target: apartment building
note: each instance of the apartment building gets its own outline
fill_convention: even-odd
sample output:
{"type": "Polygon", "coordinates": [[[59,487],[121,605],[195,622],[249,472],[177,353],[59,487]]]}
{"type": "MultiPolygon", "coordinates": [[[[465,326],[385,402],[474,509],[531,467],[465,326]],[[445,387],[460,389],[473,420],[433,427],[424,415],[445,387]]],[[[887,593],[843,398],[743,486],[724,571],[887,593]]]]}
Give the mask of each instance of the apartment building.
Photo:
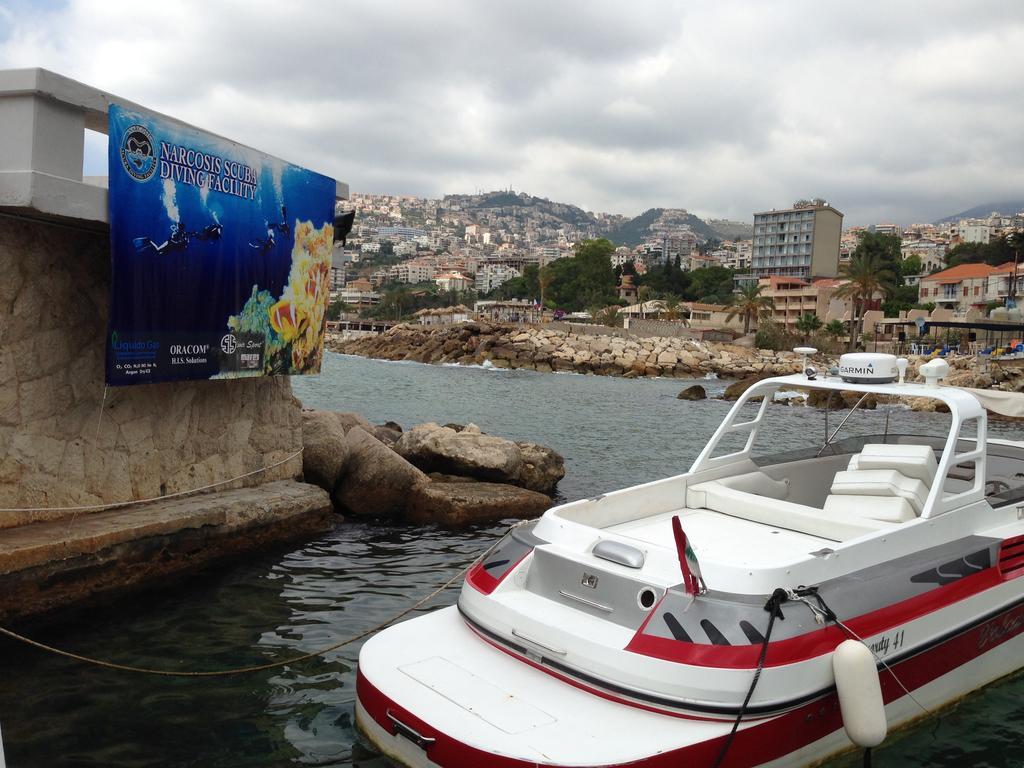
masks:
{"type": "Polygon", "coordinates": [[[462,291],[471,289],[474,283],[471,279],[460,273],[452,271],[441,273],[435,276],[434,281],[441,290],[448,291],[462,291]]]}
{"type": "Polygon", "coordinates": [[[500,263],[489,263],[479,266],[475,276],[475,288],[478,293],[488,293],[509,280],[521,276],[521,272],[512,266],[500,263]]]}
{"type": "MultiPolygon", "coordinates": [[[[919,302],[924,303],[933,303],[940,307],[950,309],[963,315],[972,308],[982,308],[990,302],[1004,302],[1011,291],[1011,284],[1014,280],[1014,264],[1010,262],[996,267],[981,263],[962,264],[922,278],[919,285],[919,302]]],[[[1020,294],[1020,282],[1018,278],[1015,296],[1020,294]]]]}
{"type": "Polygon", "coordinates": [[[772,276],[758,280],[762,288],[761,295],[771,300],[773,307],[770,317],[773,321],[792,330],[799,319],[806,314],[816,315],[824,321],[828,315],[830,302],[835,289],[842,282],[830,279],[820,279],[812,282],[798,278],[772,276]]]}
{"type": "Polygon", "coordinates": [[[797,201],[791,208],[754,213],[754,235],[752,261],[752,272],[757,279],[773,276],[806,279],[816,277],[834,277],[838,274],[839,256],[843,214],[822,199],[808,201],[797,201]]]}

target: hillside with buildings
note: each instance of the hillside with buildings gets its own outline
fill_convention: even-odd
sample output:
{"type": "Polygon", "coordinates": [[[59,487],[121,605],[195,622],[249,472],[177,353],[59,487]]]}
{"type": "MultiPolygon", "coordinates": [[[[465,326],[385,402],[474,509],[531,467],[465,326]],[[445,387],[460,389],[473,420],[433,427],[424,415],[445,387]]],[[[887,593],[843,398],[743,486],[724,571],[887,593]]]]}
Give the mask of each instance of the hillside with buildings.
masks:
{"type": "Polygon", "coordinates": [[[833,333],[849,333],[851,315],[860,318],[866,330],[886,316],[905,321],[911,311],[940,320],[980,316],[1017,293],[1013,243],[1006,237],[1024,229],[1024,213],[1013,213],[905,226],[882,222],[867,226],[843,227],[843,212],[819,197],[752,213],[750,223],[702,219],[683,209],[653,208],[636,217],[589,212],[577,206],[507,190],[432,199],[404,196],[354,194],[346,206],[356,209],[355,225],[346,245],[336,248],[332,276],[336,312],[395,320],[447,306],[465,305],[458,317],[475,308],[499,319],[538,320],[563,313],[589,317],[613,300],[618,306],[609,315],[617,325],[632,317],[682,317],[705,329],[737,334],[768,319],[785,334],[832,323],[833,333]],[[846,263],[872,253],[889,277],[888,284],[857,303],[844,293],[846,263]],[[606,237],[609,267],[599,280],[579,279],[564,259],[573,259],[581,243],[606,237]],[[728,306],[743,290],[756,290],[763,301],[751,324],[728,318],[728,306]],[[541,269],[559,262],[545,272],[547,283],[541,288],[541,269]],[[539,301],[547,288],[543,311],[539,301]]]}

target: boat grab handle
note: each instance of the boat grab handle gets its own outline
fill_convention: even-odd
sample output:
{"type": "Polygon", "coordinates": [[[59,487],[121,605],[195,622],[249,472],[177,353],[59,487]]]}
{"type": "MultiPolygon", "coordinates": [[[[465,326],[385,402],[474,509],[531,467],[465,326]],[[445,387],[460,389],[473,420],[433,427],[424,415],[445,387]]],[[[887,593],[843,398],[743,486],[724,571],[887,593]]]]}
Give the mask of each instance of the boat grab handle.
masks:
{"type": "Polygon", "coordinates": [[[513,628],[511,631],[513,636],[517,637],[552,653],[563,656],[567,655],[567,651],[553,647],[524,634],[513,628]]]}
{"type": "Polygon", "coordinates": [[[425,750],[431,746],[436,742],[435,738],[425,736],[404,723],[394,716],[390,710],[386,710],[386,716],[394,726],[394,733],[404,737],[415,744],[419,747],[425,750]]]}
{"type": "Polygon", "coordinates": [[[618,541],[610,540],[601,540],[593,547],[592,554],[596,557],[634,569],[639,569],[643,567],[645,560],[644,554],[640,549],[618,541]]]}

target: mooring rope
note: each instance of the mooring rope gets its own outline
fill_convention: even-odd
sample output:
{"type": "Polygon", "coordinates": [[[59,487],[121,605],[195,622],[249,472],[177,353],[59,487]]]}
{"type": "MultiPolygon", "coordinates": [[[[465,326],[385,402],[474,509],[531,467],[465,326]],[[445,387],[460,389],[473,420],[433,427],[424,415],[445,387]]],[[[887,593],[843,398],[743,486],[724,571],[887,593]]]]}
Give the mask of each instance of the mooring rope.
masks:
{"type": "Polygon", "coordinates": [[[346,646],[363,639],[385,628],[423,606],[457,581],[478,562],[486,558],[494,549],[503,537],[498,537],[494,543],[433,591],[383,622],[343,640],[307,653],[272,662],[224,670],[192,671],[182,671],[150,668],[123,664],[86,656],[52,646],[29,638],[0,625],[0,634],[46,652],[99,667],[120,671],[167,677],[225,677],[274,669],[302,662],[346,646]]]}
{"type": "Polygon", "coordinates": [[[290,461],[303,453],[304,448],[300,449],[287,457],[274,463],[259,468],[241,475],[192,489],[150,498],[95,505],[88,505],[57,507],[0,508],[0,513],[33,512],[62,512],[101,511],[172,499],[197,493],[241,480],[277,467],[290,461]]]}

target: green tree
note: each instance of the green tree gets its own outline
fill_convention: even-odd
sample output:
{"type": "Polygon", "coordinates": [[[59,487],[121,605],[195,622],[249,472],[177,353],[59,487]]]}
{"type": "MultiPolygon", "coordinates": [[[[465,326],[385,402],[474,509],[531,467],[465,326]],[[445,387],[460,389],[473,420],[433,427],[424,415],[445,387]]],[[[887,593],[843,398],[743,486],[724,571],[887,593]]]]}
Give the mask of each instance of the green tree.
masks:
{"type": "Polygon", "coordinates": [[[603,238],[579,242],[574,256],[553,261],[547,266],[551,271],[550,295],[557,306],[574,311],[593,305],[605,306],[614,300],[616,281],[610,258],[615,248],[609,240],[603,238]]]}
{"type": "Polygon", "coordinates": [[[917,254],[911,254],[902,260],[901,273],[904,276],[911,276],[920,275],[924,270],[922,261],[917,254]]]}
{"type": "Polygon", "coordinates": [[[795,325],[796,329],[802,336],[804,343],[806,343],[808,336],[819,330],[823,325],[821,320],[816,314],[810,313],[806,313],[799,318],[795,325]]]}
{"type": "Polygon", "coordinates": [[[682,305],[679,297],[673,294],[668,294],[662,300],[664,308],[661,316],[665,319],[674,321],[681,320],[684,325],[689,325],[688,321],[682,317],[682,305]]]}
{"type": "Polygon", "coordinates": [[[328,319],[335,320],[339,320],[343,314],[350,311],[350,307],[343,301],[339,299],[332,300],[328,306],[327,315],[328,319]]]}
{"type": "Polygon", "coordinates": [[[824,326],[825,333],[836,338],[840,337],[846,333],[846,329],[841,320],[833,319],[824,326]]]}
{"type": "Polygon", "coordinates": [[[857,247],[850,258],[874,258],[879,268],[886,270],[892,275],[892,282],[896,285],[903,285],[903,274],[911,274],[902,272],[901,238],[897,235],[883,234],[875,232],[865,231],[860,234],[857,247]]]}
{"type": "Polygon", "coordinates": [[[729,303],[733,293],[735,271],[718,266],[697,269],[689,273],[689,292],[680,294],[687,298],[713,303],[729,303]]]}
{"type": "Polygon", "coordinates": [[[1015,241],[1011,235],[994,238],[988,243],[971,242],[958,244],[948,252],[946,262],[949,267],[965,263],[986,263],[994,267],[1014,260],[1015,254],[1015,241]]]}
{"type": "Polygon", "coordinates": [[[619,321],[619,307],[615,305],[609,305],[592,313],[593,319],[603,325],[611,327],[617,327],[621,325],[619,321]]]}
{"type": "Polygon", "coordinates": [[[551,269],[547,265],[539,270],[537,279],[540,293],[540,303],[542,311],[542,318],[546,300],[546,293],[553,281],[554,275],[551,269]]]}
{"type": "Polygon", "coordinates": [[[839,298],[850,298],[852,305],[850,328],[850,351],[854,348],[859,335],[859,331],[865,306],[874,299],[877,292],[888,296],[893,290],[895,277],[891,271],[883,267],[877,254],[872,253],[860,255],[855,253],[849,262],[843,265],[841,272],[843,277],[849,281],[838,287],[833,295],[839,298]]]}
{"type": "Polygon", "coordinates": [[[760,320],[769,316],[773,306],[771,299],[761,295],[764,286],[760,284],[748,283],[732,296],[727,316],[727,321],[737,317],[742,317],[744,326],[744,335],[749,334],[751,323],[756,320],[760,320]]]}

